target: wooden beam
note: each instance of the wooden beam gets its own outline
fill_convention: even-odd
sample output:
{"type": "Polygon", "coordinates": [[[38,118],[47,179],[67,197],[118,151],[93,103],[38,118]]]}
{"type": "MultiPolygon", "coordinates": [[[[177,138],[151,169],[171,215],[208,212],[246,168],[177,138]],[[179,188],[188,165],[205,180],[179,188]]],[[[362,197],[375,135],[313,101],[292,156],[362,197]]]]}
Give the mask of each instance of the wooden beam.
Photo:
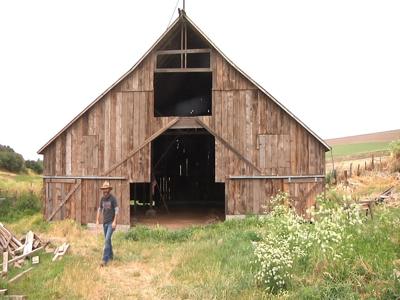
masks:
{"type": "Polygon", "coordinates": [[[196,121],[205,129],[216,138],[229,149],[234,153],[242,160],[248,164],[250,166],[261,174],[262,172],[262,170],[246,158],[232,146],[224,139],[215,132],[208,126],[204,123],[198,118],[196,118],[196,121]]]}
{"type": "Polygon", "coordinates": [[[70,192],[68,193],[59,205],[52,213],[48,218],[47,221],[50,221],[54,216],[62,207],[69,199],[75,191],[79,188],[80,188],[82,182],[81,179],[78,179],[77,182],[70,192]]]}
{"type": "MultiPolygon", "coordinates": [[[[185,41],[184,49],[187,50],[187,25],[185,21],[184,26],[184,30],[185,36],[184,43],[185,41]]],[[[187,68],[187,52],[185,52],[184,55],[184,68],[187,68]]]]}
{"type": "Polygon", "coordinates": [[[144,147],[168,129],[178,122],[180,118],[178,117],[179,118],[175,118],[167,124],[167,125],[156,132],[148,138],[139,146],[135,149],[127,154],[124,158],[117,163],[112,166],[101,175],[104,176],[108,174],[114,170],[125,162],[144,147]]]}
{"type": "Polygon", "coordinates": [[[30,267],[30,268],[20,273],[8,281],[8,283],[12,283],[13,282],[25,274],[33,269],[33,267],[30,267]]]}
{"type": "Polygon", "coordinates": [[[259,175],[261,176],[229,176],[230,179],[290,179],[313,179],[314,182],[315,180],[316,179],[321,178],[325,178],[325,175],[284,175],[280,176],[278,175],[274,175],[268,176],[270,175],[265,176],[259,175]]]}
{"type": "Polygon", "coordinates": [[[60,176],[44,176],[41,178],[46,179],[48,179],[47,183],[57,183],[74,184],[76,178],[75,178],[60,176]]]}
{"type": "Polygon", "coordinates": [[[156,68],[155,71],[157,73],[182,73],[201,72],[212,72],[212,68],[164,68],[166,69],[160,68],[156,68]]]}
{"type": "Polygon", "coordinates": [[[3,253],[3,262],[2,275],[3,275],[7,274],[8,270],[8,252],[6,251],[4,252],[3,253]]]}
{"type": "Polygon", "coordinates": [[[40,247],[28,253],[15,257],[7,262],[9,263],[7,264],[10,264],[16,261],[20,261],[19,260],[31,255],[43,249],[45,247],[43,246],[40,247]]]}
{"type": "MultiPolygon", "coordinates": [[[[181,26],[181,49],[179,50],[183,50],[184,46],[183,48],[183,38],[184,40],[183,31],[183,23],[181,26]]],[[[181,60],[180,67],[183,68],[183,52],[181,52],[181,56],[180,54],[181,60]]]]}
{"type": "Polygon", "coordinates": [[[179,54],[185,54],[190,53],[188,54],[195,53],[193,54],[202,53],[211,53],[211,49],[209,48],[205,49],[191,49],[173,50],[161,50],[156,52],[157,55],[162,55],[179,54]]]}
{"type": "Polygon", "coordinates": [[[50,179],[50,182],[53,183],[59,182],[60,183],[75,183],[76,178],[77,179],[94,180],[124,180],[128,178],[124,177],[103,176],[44,176],[41,178],[46,179],[50,179]],[[70,182],[72,181],[62,181],[65,180],[71,180],[70,179],[74,181],[70,182]]]}

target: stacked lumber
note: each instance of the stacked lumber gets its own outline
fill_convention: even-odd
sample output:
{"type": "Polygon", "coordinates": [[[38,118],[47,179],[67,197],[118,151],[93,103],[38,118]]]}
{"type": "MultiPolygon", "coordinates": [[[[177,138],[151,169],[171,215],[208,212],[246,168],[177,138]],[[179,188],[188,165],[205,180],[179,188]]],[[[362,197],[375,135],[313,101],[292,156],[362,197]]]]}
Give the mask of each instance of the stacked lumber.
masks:
{"type": "Polygon", "coordinates": [[[16,267],[22,268],[20,267],[24,262],[26,258],[39,251],[44,248],[47,244],[42,241],[38,236],[31,231],[28,232],[25,237],[19,240],[16,236],[1,223],[0,224],[0,252],[2,252],[2,270],[1,272],[2,276],[6,276],[8,272],[8,268],[12,263],[16,267]]]}
{"type": "Polygon", "coordinates": [[[18,239],[1,223],[0,224],[0,245],[3,253],[4,252],[8,252],[11,257],[15,257],[18,253],[22,251],[24,247],[24,244],[18,239]]]}
{"type": "Polygon", "coordinates": [[[9,258],[13,258],[17,256],[22,253],[23,254],[27,254],[33,251],[46,245],[36,234],[31,231],[28,232],[25,237],[20,240],[9,230],[0,222],[0,248],[1,252],[8,252],[9,258]]]}

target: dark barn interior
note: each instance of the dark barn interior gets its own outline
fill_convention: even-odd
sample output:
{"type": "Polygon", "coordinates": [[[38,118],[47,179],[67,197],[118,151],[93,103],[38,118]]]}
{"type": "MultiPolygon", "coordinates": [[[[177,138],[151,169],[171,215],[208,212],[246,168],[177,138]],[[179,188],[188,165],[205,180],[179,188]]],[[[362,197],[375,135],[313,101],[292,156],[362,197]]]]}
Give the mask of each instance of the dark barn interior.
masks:
{"type": "Polygon", "coordinates": [[[154,99],[155,105],[154,109],[155,117],[168,116],[192,116],[211,115],[212,113],[211,109],[212,73],[208,72],[180,72],[176,73],[154,73],[154,99]]]}
{"type": "Polygon", "coordinates": [[[186,217],[192,219],[192,223],[197,220],[201,222],[211,218],[223,218],[225,211],[225,198],[224,183],[215,183],[215,144],[214,137],[205,130],[197,128],[193,129],[171,129],[167,131],[152,142],[152,178],[151,183],[139,183],[131,184],[132,213],[142,222],[147,218],[163,219],[168,218],[173,219],[177,217],[182,221],[186,217]]]}

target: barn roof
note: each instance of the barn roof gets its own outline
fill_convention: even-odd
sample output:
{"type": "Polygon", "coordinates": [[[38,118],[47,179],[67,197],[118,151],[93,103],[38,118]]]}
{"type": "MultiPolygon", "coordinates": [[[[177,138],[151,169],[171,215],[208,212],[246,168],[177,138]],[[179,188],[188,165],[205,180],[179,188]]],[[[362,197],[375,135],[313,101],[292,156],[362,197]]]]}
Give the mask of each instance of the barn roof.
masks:
{"type": "Polygon", "coordinates": [[[86,112],[106,95],[110,91],[116,86],[138,67],[141,63],[174,28],[178,23],[184,20],[188,22],[195,29],[196,29],[201,36],[234,68],[266,95],[295,120],[306,130],[312,135],[329,151],[331,148],[327,143],[314,132],[274,97],[259,84],[249,76],[236,65],[210,40],[192,20],[188,17],[184,11],[166,30],[151,47],[139,60],[139,61],[124,74],[114,83],[100,95],[79,114],[71,121],[42,147],[38,150],[38,154],[43,154],[43,151],[56,139],[86,112]]]}

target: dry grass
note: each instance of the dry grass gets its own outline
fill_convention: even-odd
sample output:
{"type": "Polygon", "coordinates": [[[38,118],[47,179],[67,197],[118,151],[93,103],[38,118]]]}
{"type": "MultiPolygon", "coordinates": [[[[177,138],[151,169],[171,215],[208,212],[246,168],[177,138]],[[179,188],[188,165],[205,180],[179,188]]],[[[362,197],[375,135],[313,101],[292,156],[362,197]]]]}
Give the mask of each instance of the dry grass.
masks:
{"type": "Polygon", "coordinates": [[[397,192],[400,192],[400,180],[396,175],[379,172],[367,172],[367,174],[360,176],[353,176],[348,179],[348,184],[342,183],[331,189],[330,192],[336,193],[341,197],[345,195],[347,196],[351,196],[353,200],[363,200],[374,199],[379,195],[385,190],[391,187],[395,187],[394,198],[398,197],[397,192]]]}
{"type": "Polygon", "coordinates": [[[35,174],[31,171],[29,169],[27,174],[16,174],[4,171],[0,171],[0,191],[6,192],[9,194],[13,194],[17,195],[26,192],[32,192],[39,195],[41,193],[42,185],[42,179],[40,175],[35,174]]]}

